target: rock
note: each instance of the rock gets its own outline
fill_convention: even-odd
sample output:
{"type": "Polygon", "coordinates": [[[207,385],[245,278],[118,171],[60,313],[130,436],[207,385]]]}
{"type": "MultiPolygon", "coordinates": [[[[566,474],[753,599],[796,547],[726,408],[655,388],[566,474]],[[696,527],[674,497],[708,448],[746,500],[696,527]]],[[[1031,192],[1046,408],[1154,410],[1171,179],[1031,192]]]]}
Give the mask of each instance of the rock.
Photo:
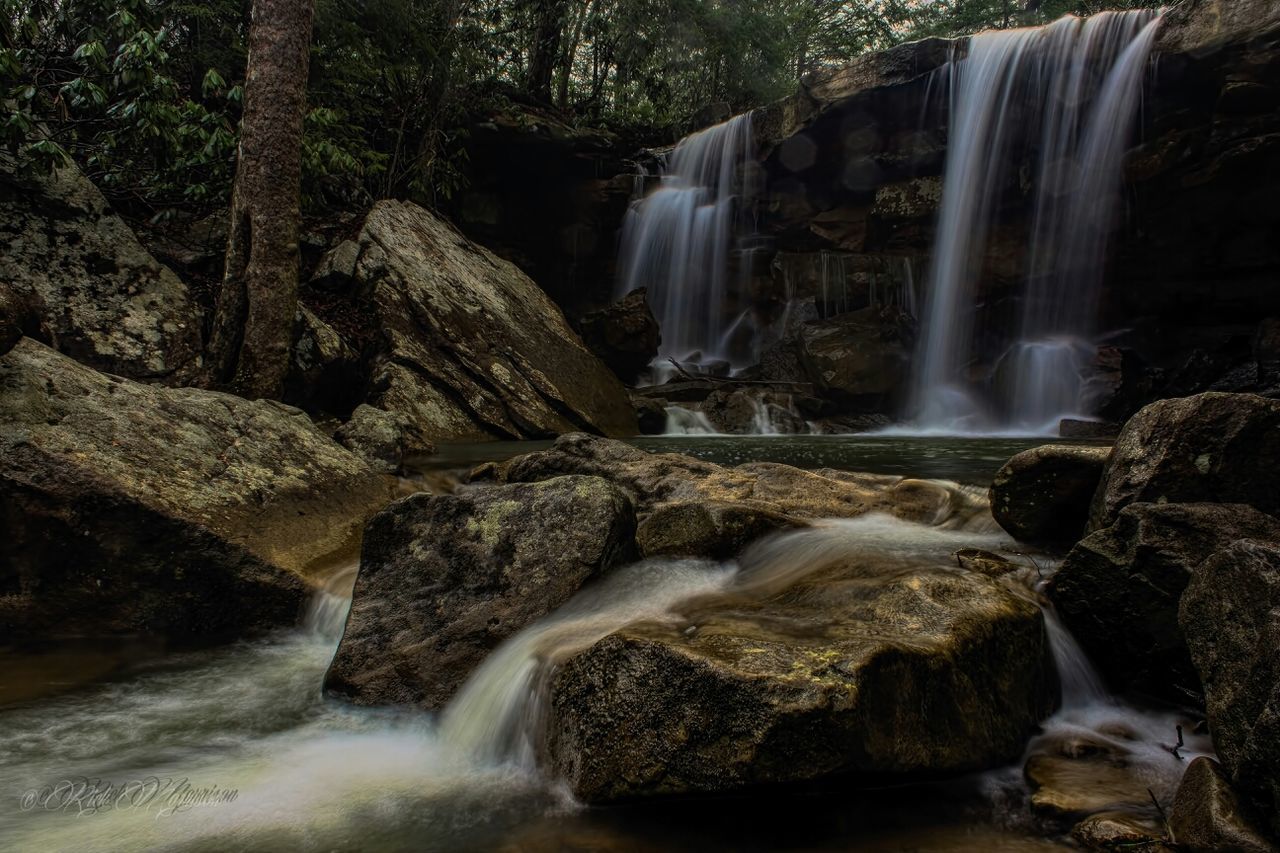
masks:
{"type": "Polygon", "coordinates": [[[1072,445],[1044,445],[1015,454],[995,475],[990,490],[992,513],[998,523],[1016,539],[1036,545],[1055,546],[1069,545],[1080,539],[1085,530],[1091,502],[1110,454],[1110,448],[1072,445]]]}
{"type": "Polygon", "coordinates": [[[404,424],[395,415],[362,403],[353,413],[349,421],[341,426],[334,435],[338,442],[366,460],[376,468],[387,473],[398,473],[405,458],[433,453],[435,447],[422,436],[416,434],[412,424],[404,424]]]}
{"type": "Polygon", "coordinates": [[[28,298],[24,298],[4,284],[0,284],[0,357],[11,350],[23,336],[29,326],[33,325],[34,307],[28,298]]]}
{"type": "Polygon", "coordinates": [[[1243,504],[1164,504],[1134,503],[1121,510],[1113,526],[1092,533],[1071,549],[1052,582],[1051,594],[1064,621],[1091,657],[1115,685],[1184,701],[1199,694],[1200,681],[1192,665],[1178,620],[1178,603],[1194,574],[1208,557],[1242,538],[1280,541],[1280,521],[1243,504]]]}
{"type": "Polygon", "coordinates": [[[1247,39],[1270,28],[1280,27],[1280,9],[1268,0],[1235,0],[1229,3],[1218,0],[1201,0],[1171,9],[1157,39],[1156,50],[1163,52],[1185,52],[1194,55],[1201,55],[1212,52],[1228,42],[1247,39]]]}
{"type": "MultiPolygon", "coordinates": [[[[1215,747],[1233,785],[1252,811],[1269,822],[1271,835],[1280,838],[1280,666],[1275,653],[1280,644],[1280,536],[1256,541],[1228,541],[1196,570],[1182,598],[1179,619],[1193,661],[1203,683],[1207,716],[1215,747]]],[[[1226,805],[1212,807],[1225,813],[1226,805]]]]}
{"type": "Polygon", "coordinates": [[[1034,604],[980,575],[922,568],[888,576],[837,562],[760,601],[736,596],[683,607],[680,623],[638,623],[619,630],[562,663],[551,680],[548,751],[552,767],[583,801],[598,802],[645,796],[717,792],[763,784],[792,783],[838,776],[881,780],[957,774],[1000,765],[1018,756],[1029,733],[1051,706],[1051,680],[1041,614],[1034,604]]]}
{"type": "Polygon", "coordinates": [[[9,157],[0,157],[0,278],[16,297],[32,302],[40,320],[41,337],[56,349],[99,370],[131,378],[179,384],[196,376],[201,362],[200,315],[184,284],[145,250],[130,229],[110,209],[102,194],[73,166],[65,166],[44,177],[18,176],[9,157]]]}
{"type": "Polygon", "coordinates": [[[962,548],[952,554],[960,568],[995,578],[1014,572],[1019,571],[1022,567],[1003,556],[983,549],[975,548],[962,548]]]}
{"type": "Polygon", "coordinates": [[[312,412],[344,413],[356,406],[363,386],[359,354],[330,326],[304,305],[300,303],[295,326],[295,336],[289,373],[286,379],[284,400],[312,412]]]}
{"type": "Polygon", "coordinates": [[[625,383],[632,384],[657,356],[661,340],[658,324],[648,305],[644,289],[640,288],[628,294],[617,303],[587,314],[579,322],[583,343],[594,353],[625,383]]]}
{"type": "Polygon", "coordinates": [[[879,430],[890,426],[893,422],[889,416],[882,414],[847,414],[821,418],[814,423],[820,434],[855,434],[879,430]]]}
{"type": "Polygon", "coordinates": [[[1091,531],[1111,525],[1122,508],[1132,503],[1184,503],[1205,501],[1247,504],[1269,514],[1280,515],[1280,492],[1273,472],[1280,470],[1280,402],[1252,395],[1209,392],[1186,398],[1162,400],[1147,406],[1127,422],[1116,442],[1090,513],[1091,531]]]}
{"type": "Polygon", "coordinates": [[[644,435],[660,435],[666,431],[667,417],[667,404],[665,400],[645,397],[633,394],[631,399],[636,412],[640,433],[644,435]]]}
{"type": "Polygon", "coordinates": [[[1253,353],[1259,367],[1260,381],[1266,384],[1280,383],[1280,317],[1272,317],[1264,320],[1258,326],[1253,343],[1253,353]]]}
{"type": "Polygon", "coordinates": [[[1220,765],[1211,758],[1201,756],[1190,763],[1178,788],[1169,817],[1170,826],[1180,848],[1196,853],[1215,853],[1219,851],[1233,851],[1237,853],[1270,853],[1276,849],[1257,832],[1243,814],[1238,801],[1220,765]]]}
{"type": "Polygon", "coordinates": [[[800,330],[798,355],[800,362],[815,385],[825,392],[845,397],[883,396],[899,389],[905,380],[915,333],[914,322],[904,313],[893,307],[872,307],[807,325],[800,330]]]}
{"type": "Polygon", "coordinates": [[[1135,853],[1162,853],[1170,848],[1169,841],[1155,819],[1124,811],[1110,811],[1092,815],[1077,823],[1071,831],[1072,838],[1086,850],[1123,850],[1135,853]]]}
{"type": "Polygon", "coordinates": [[[419,494],[399,500],[372,520],[367,529],[347,628],[325,681],[325,689],[362,705],[408,704],[426,708],[440,708],[481,661],[500,642],[567,601],[587,580],[634,556],[635,515],[626,494],[599,477],[566,476],[537,483],[477,488],[446,496],[419,494]]]}
{"type": "Polygon", "coordinates": [[[1059,436],[1063,438],[1076,439],[1113,439],[1118,436],[1121,426],[1113,422],[1084,420],[1068,418],[1064,418],[1059,421],[1059,436]]]}
{"type": "Polygon", "coordinates": [[[679,454],[645,452],[626,443],[580,434],[561,436],[549,449],[519,456],[499,467],[496,475],[507,482],[535,482],[567,473],[603,477],[631,494],[641,517],[664,503],[694,501],[732,504],[798,519],[854,517],[870,512],[886,512],[904,520],[961,527],[986,516],[986,501],[963,487],[891,476],[846,473],[828,470],[808,471],[777,463],[751,463],[730,468],[679,454]]]}
{"type": "Polygon", "coordinates": [[[737,556],[747,545],[768,534],[781,530],[803,526],[804,522],[780,513],[737,504],[697,501],[679,501],[661,505],[647,515],[638,527],[636,538],[642,556],[702,557],[724,561],[737,556]]]}
{"type": "Polygon", "coordinates": [[[360,460],[319,432],[301,411],[277,404],[193,389],[168,389],[101,374],[27,338],[0,361],[0,634],[7,636],[151,632],[186,637],[221,635],[294,622],[311,587],[308,579],[357,536],[363,521],[391,497],[387,482],[360,460]]]}
{"type": "Polygon", "coordinates": [[[621,383],[586,349],[548,297],[516,267],[472,243],[446,223],[414,204],[386,200],[378,202],[366,217],[357,241],[359,249],[351,288],[370,304],[383,350],[373,364],[367,403],[407,419],[435,441],[543,437],[578,430],[617,435],[635,435],[635,416],[621,383]]]}
{"type": "Polygon", "coordinates": [[[808,425],[796,410],[792,395],[778,392],[727,387],[709,394],[700,409],[720,432],[731,434],[802,434],[808,432],[808,425]]]}

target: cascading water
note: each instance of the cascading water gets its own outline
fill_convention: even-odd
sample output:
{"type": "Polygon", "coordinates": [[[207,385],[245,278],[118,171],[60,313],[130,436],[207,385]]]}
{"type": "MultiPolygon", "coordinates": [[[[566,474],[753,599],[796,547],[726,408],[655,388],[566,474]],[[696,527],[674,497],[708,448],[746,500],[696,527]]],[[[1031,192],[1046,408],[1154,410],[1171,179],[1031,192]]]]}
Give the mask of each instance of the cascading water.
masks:
{"type": "Polygon", "coordinates": [[[624,223],[620,256],[619,297],[643,286],[660,327],[662,340],[657,363],[658,370],[670,358],[685,362],[698,353],[703,363],[714,360],[736,362],[729,333],[733,324],[743,322],[743,308],[731,305],[736,290],[731,261],[738,208],[741,166],[755,154],[750,114],[744,114],[684,138],[672,152],[657,190],[632,206],[624,223]]]}
{"type": "Polygon", "coordinates": [[[1061,417],[1082,411],[1082,369],[1092,353],[1107,236],[1114,223],[1122,161],[1141,94],[1142,78],[1160,20],[1154,11],[1105,12],[1083,20],[1069,16],[1045,27],[981,33],[969,40],[966,56],[949,64],[951,126],[940,215],[929,280],[914,395],[916,426],[933,431],[980,432],[1000,427],[1035,432],[1050,430],[1061,417]],[[1034,189],[1030,258],[1019,329],[996,370],[995,407],[983,405],[965,374],[980,355],[974,345],[976,286],[1017,145],[1033,145],[1038,151],[1031,178],[1034,189]],[[1039,139],[1025,139],[1026,127],[1039,127],[1039,139]]]}

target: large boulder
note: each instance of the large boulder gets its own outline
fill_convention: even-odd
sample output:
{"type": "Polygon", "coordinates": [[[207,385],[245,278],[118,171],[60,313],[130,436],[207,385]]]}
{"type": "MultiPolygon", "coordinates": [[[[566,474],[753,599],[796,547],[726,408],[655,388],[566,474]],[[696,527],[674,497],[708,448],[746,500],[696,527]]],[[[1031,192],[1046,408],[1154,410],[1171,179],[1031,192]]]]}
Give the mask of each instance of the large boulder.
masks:
{"type": "Polygon", "coordinates": [[[435,441],[544,437],[577,430],[614,435],[635,435],[636,417],[622,384],[583,344],[548,297],[515,266],[471,242],[444,221],[414,204],[384,199],[371,209],[358,236],[354,264],[330,265],[330,278],[342,276],[350,265],[348,287],[370,306],[383,351],[372,367],[367,403],[408,419],[435,441]]]}
{"type": "Polygon", "coordinates": [[[1269,514],[1280,514],[1280,490],[1274,473],[1280,469],[1280,401],[1252,395],[1209,392],[1190,397],[1162,400],[1145,407],[1127,422],[1118,438],[1090,514],[1090,529],[1095,530],[1111,525],[1124,506],[1137,502],[1160,503],[1214,502],[1247,504],[1269,514]]]}
{"type": "Polygon", "coordinates": [[[21,175],[7,157],[0,157],[0,279],[15,295],[34,304],[40,327],[39,336],[58,350],[100,370],[132,378],[179,384],[195,376],[201,364],[200,314],[185,285],[145,250],[129,227],[111,210],[103,196],[74,166],[63,166],[47,176],[21,175]]]}
{"type": "Polygon", "coordinates": [[[326,690],[364,705],[405,704],[434,709],[443,705],[488,653],[503,640],[567,601],[585,582],[634,555],[635,514],[628,496],[598,477],[568,476],[537,483],[473,489],[448,496],[417,494],[394,503],[371,521],[365,533],[360,569],[346,629],[325,682],[326,690]]]}
{"type": "Polygon", "coordinates": [[[649,307],[644,289],[640,288],[628,294],[617,303],[584,315],[578,323],[584,343],[594,353],[624,382],[634,383],[641,372],[645,370],[657,355],[661,339],[659,327],[649,307]]]}
{"type": "Polygon", "coordinates": [[[646,622],[624,627],[559,665],[551,683],[548,746],[551,764],[579,798],[592,802],[656,795],[716,792],[762,784],[801,782],[835,776],[904,779],[962,773],[1000,765],[1019,756],[1030,733],[1052,706],[1052,680],[1041,613],[1035,604],[986,577],[957,570],[920,567],[884,574],[852,560],[821,568],[781,592],[755,597],[739,594],[685,606],[675,622],[646,622]]]}
{"type": "Polygon", "coordinates": [[[1276,849],[1262,837],[1242,809],[1234,792],[1219,763],[1203,755],[1190,763],[1177,790],[1169,817],[1169,825],[1179,848],[1195,853],[1217,853],[1222,850],[1237,853],[1270,853],[1276,849]]]}
{"type": "Polygon", "coordinates": [[[799,361],[813,383],[827,393],[846,398],[876,397],[890,394],[900,388],[906,378],[915,331],[914,323],[908,315],[894,307],[871,307],[822,321],[803,325],[799,330],[798,353],[799,361]]]}
{"type": "Polygon", "coordinates": [[[297,409],[196,389],[168,389],[101,374],[26,338],[0,361],[0,634],[7,636],[146,631],[199,637],[294,621],[315,575],[332,555],[351,545],[365,519],[390,498],[389,484],[357,457],[330,441],[297,409]]]}
{"type": "Polygon", "coordinates": [[[548,449],[517,457],[501,465],[486,466],[476,473],[508,482],[535,482],[567,473],[603,477],[631,494],[642,520],[667,504],[686,502],[729,504],[774,518],[781,516],[793,521],[820,518],[852,518],[872,512],[888,513],[906,521],[962,527],[988,520],[986,499],[975,491],[951,484],[883,475],[845,473],[827,469],[808,471],[777,463],[748,463],[731,468],[675,453],[649,453],[622,442],[580,434],[562,436],[548,449]]]}
{"type": "Polygon", "coordinates": [[[1178,604],[1191,578],[1208,557],[1242,538],[1280,542],[1280,521],[1243,504],[1170,504],[1134,503],[1121,510],[1112,526],[1092,533],[1072,548],[1053,580],[1051,594],[1066,625],[1115,685],[1184,700],[1198,695],[1200,682],[1192,665],[1178,620],[1178,604]]]}
{"type": "Polygon", "coordinates": [[[1232,783],[1251,809],[1269,821],[1271,832],[1280,838],[1280,661],[1276,660],[1280,643],[1280,538],[1273,537],[1269,542],[1239,541],[1228,544],[1199,567],[1182,597],[1179,622],[1204,687],[1206,710],[1215,747],[1232,783]]]}
{"type": "Polygon", "coordinates": [[[990,488],[990,502],[995,520],[1016,539],[1036,545],[1055,546],[1070,545],[1080,539],[1086,527],[1090,506],[1110,454],[1110,448],[1072,445],[1045,445],[1015,454],[996,474],[990,488]]]}

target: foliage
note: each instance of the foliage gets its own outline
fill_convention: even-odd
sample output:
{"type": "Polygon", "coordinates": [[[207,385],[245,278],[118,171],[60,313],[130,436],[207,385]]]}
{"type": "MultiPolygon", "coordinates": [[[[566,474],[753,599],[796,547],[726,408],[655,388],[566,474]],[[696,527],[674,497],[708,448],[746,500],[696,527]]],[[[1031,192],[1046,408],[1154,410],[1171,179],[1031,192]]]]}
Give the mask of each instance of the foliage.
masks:
{"type": "MultiPolygon", "coordinates": [[[[912,38],[1042,22],[1062,14],[1096,11],[1082,0],[896,0],[317,0],[304,150],[304,196],[308,207],[360,205],[382,196],[409,196],[431,204],[445,201],[465,183],[468,120],[509,100],[531,97],[531,65],[550,63],[552,104],[571,120],[616,128],[680,128],[701,106],[722,101],[737,111],[783,96],[807,73],[912,38]]],[[[30,168],[47,171],[69,156],[119,205],[156,217],[178,210],[200,213],[225,203],[232,178],[250,0],[0,0],[0,96],[5,99],[0,144],[30,168]]],[[[1144,0],[1121,0],[1110,7],[1141,4],[1144,0]]]]}

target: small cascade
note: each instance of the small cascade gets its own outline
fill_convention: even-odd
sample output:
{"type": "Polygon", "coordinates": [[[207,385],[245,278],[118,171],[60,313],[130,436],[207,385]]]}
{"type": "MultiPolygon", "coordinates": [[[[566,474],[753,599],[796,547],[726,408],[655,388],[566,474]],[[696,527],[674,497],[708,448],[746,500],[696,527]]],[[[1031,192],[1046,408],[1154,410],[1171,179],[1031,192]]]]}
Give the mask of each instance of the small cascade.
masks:
{"type": "Polygon", "coordinates": [[[931,268],[914,392],[916,424],[928,430],[983,431],[1001,427],[1038,431],[1063,416],[1080,413],[1082,354],[1094,335],[1107,238],[1115,220],[1122,164],[1142,90],[1143,74],[1159,23],[1157,12],[1104,12],[1083,20],[1070,16],[1044,27],[982,33],[969,40],[967,55],[948,64],[951,124],[940,215],[931,268]],[[980,400],[968,372],[983,353],[975,349],[975,301],[987,244],[1004,194],[1013,177],[1008,167],[1025,148],[1036,151],[1030,180],[1034,190],[1030,255],[1019,329],[1003,359],[1006,378],[996,385],[994,407],[980,400]]]}
{"type": "Polygon", "coordinates": [[[666,409],[666,423],[663,434],[672,435],[715,435],[718,431],[705,414],[700,411],[670,404],[666,409]]]}
{"type": "Polygon", "coordinates": [[[618,297],[645,286],[649,303],[663,333],[657,364],[672,358],[685,363],[697,352],[703,361],[725,361],[740,367],[730,331],[734,321],[742,322],[743,307],[735,304],[748,270],[734,270],[731,255],[737,247],[734,227],[740,215],[741,168],[755,154],[750,114],[744,114],[684,138],[671,153],[657,190],[632,205],[623,224],[618,297]]]}

